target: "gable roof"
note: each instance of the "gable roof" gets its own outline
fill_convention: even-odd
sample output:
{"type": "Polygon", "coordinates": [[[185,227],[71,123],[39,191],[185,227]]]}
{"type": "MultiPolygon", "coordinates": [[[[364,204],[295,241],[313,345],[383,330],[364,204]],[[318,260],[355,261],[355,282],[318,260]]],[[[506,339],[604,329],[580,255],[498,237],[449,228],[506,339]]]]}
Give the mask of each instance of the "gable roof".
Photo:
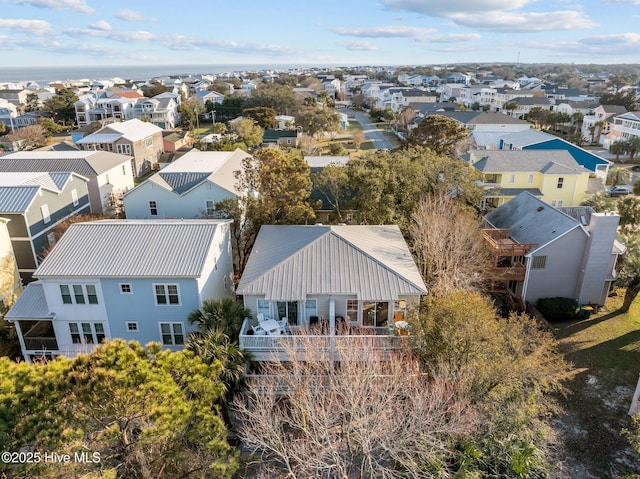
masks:
{"type": "Polygon", "coordinates": [[[536,172],[554,174],[577,174],[590,173],[587,169],[578,164],[569,152],[562,150],[483,150],[471,152],[471,158],[482,158],[472,164],[475,168],[484,173],[513,172],[536,172]]]}
{"type": "Polygon", "coordinates": [[[309,294],[355,294],[359,299],[378,300],[396,300],[401,295],[420,295],[428,293],[398,226],[393,225],[377,226],[310,226],[264,225],[260,231],[237,290],[238,294],[265,295],[266,300],[302,300],[309,294]]]}
{"type": "Polygon", "coordinates": [[[132,119],[122,122],[117,122],[109,124],[105,126],[96,132],[85,137],[78,141],[79,144],[89,143],[110,143],[122,138],[132,141],[138,141],[148,137],[163,130],[149,122],[144,122],[137,119],[132,119]]]}
{"type": "MultiPolygon", "coordinates": [[[[178,195],[183,195],[202,183],[208,181],[221,187],[233,194],[241,195],[242,191],[236,188],[237,180],[234,173],[242,168],[242,159],[252,156],[242,150],[238,149],[232,152],[214,151],[208,151],[204,152],[196,149],[192,149],[171,163],[159,172],[152,176],[140,185],[150,182],[162,187],[178,195]]],[[[136,190],[137,188],[128,191],[125,196],[136,190]]]]}
{"type": "Polygon", "coordinates": [[[526,243],[531,243],[539,245],[526,255],[530,255],[542,247],[561,236],[576,228],[581,228],[580,224],[577,220],[542,201],[529,193],[525,191],[485,216],[485,221],[495,228],[510,230],[508,236],[521,244],[526,243]]]}
{"type": "Polygon", "coordinates": [[[74,173],[68,172],[53,173],[39,172],[5,172],[0,177],[0,212],[7,213],[21,213],[26,211],[36,195],[42,188],[56,193],[60,193],[72,175],[73,175],[87,182],[87,179],[74,173]]]}
{"type": "Polygon", "coordinates": [[[228,224],[231,220],[104,220],[93,222],[72,224],[60,240],[34,273],[36,277],[64,276],[69,277],[199,277],[203,270],[208,253],[217,230],[223,224],[228,224]]]}
{"type": "Polygon", "coordinates": [[[71,171],[83,176],[96,176],[117,166],[130,161],[130,156],[110,152],[84,151],[32,151],[11,153],[0,156],[0,172],[67,172],[71,171]]]}

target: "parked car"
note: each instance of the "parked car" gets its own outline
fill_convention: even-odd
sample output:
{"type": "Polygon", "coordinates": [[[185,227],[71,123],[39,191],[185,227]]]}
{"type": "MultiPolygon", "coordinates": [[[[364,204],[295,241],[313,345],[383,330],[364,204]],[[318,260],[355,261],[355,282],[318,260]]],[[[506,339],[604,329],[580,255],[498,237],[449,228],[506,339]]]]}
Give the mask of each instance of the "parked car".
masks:
{"type": "Polygon", "coordinates": [[[630,187],[626,186],[616,186],[609,189],[608,193],[610,197],[616,197],[628,195],[632,193],[632,191],[630,187]]]}

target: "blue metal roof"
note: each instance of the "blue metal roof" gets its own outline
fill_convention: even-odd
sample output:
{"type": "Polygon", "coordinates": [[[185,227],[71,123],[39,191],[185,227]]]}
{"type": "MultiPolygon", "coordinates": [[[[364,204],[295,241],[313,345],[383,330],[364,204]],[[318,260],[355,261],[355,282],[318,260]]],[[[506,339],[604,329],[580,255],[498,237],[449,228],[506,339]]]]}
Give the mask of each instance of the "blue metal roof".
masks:
{"type": "Polygon", "coordinates": [[[570,143],[558,138],[522,147],[526,150],[567,150],[579,164],[592,171],[596,171],[598,165],[609,165],[610,162],[590,152],[570,143]]]}

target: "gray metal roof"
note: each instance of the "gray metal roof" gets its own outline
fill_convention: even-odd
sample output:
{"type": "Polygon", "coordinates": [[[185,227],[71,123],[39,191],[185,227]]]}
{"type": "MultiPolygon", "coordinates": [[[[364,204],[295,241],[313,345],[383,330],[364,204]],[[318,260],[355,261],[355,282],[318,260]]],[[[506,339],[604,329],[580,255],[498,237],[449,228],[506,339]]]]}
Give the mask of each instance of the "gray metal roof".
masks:
{"type": "Polygon", "coordinates": [[[484,173],[529,172],[536,172],[554,174],[578,174],[589,173],[589,171],[578,163],[568,151],[562,150],[482,150],[471,152],[472,158],[483,158],[472,164],[475,168],[484,173]]]}
{"type": "Polygon", "coordinates": [[[33,151],[31,152],[17,152],[0,156],[0,172],[25,172],[30,171],[59,172],[72,171],[83,176],[95,176],[131,160],[129,156],[110,152],[94,151],[33,151]]]}
{"type": "MultiPolygon", "coordinates": [[[[158,173],[152,176],[143,183],[152,182],[179,195],[184,194],[203,182],[208,181],[217,185],[236,195],[241,195],[243,192],[237,188],[237,181],[235,173],[243,168],[242,161],[246,158],[252,158],[249,154],[239,149],[229,152],[213,152],[193,149],[172,162],[158,173]]],[[[135,190],[131,190],[126,194],[130,193],[135,190]]]]}
{"type": "Polygon", "coordinates": [[[398,226],[309,226],[267,225],[262,227],[259,234],[237,290],[239,294],[265,295],[265,299],[302,300],[309,294],[352,294],[361,299],[393,300],[404,294],[426,294],[427,290],[398,226]]]}
{"type": "Polygon", "coordinates": [[[530,129],[501,136],[504,141],[516,147],[522,147],[547,141],[558,138],[558,137],[540,131],[535,129],[530,129]]]}
{"type": "Polygon", "coordinates": [[[204,181],[209,177],[210,173],[182,172],[178,173],[166,172],[159,172],[158,174],[176,194],[181,194],[191,189],[204,181]]]}
{"type": "Polygon", "coordinates": [[[119,133],[112,133],[106,134],[98,133],[94,133],[82,138],[75,143],[80,144],[106,143],[112,143],[122,137],[123,135],[119,133]]]}
{"type": "Polygon", "coordinates": [[[39,190],[39,186],[16,186],[4,187],[0,186],[0,212],[5,213],[20,213],[25,212],[39,190]]]}
{"type": "Polygon", "coordinates": [[[539,248],[575,228],[580,228],[580,222],[565,214],[530,194],[525,192],[486,215],[485,220],[495,228],[508,229],[510,237],[519,243],[535,243],[539,248]]]}
{"type": "Polygon", "coordinates": [[[42,282],[33,282],[28,284],[8,313],[4,317],[9,320],[30,319],[49,319],[54,316],[51,312],[46,300],[42,282]]]}
{"type": "Polygon", "coordinates": [[[216,230],[222,223],[230,223],[230,220],[105,220],[93,222],[72,224],[33,275],[38,277],[64,276],[81,277],[198,277],[201,273],[216,230]]]}
{"type": "Polygon", "coordinates": [[[531,125],[527,122],[512,116],[497,112],[482,112],[466,123],[471,124],[492,124],[499,125],[506,124],[510,124],[531,125]]]}
{"type": "Polygon", "coordinates": [[[500,197],[505,196],[510,197],[514,197],[524,192],[527,192],[533,195],[538,197],[542,197],[543,193],[539,189],[535,188],[495,188],[497,189],[488,190],[485,196],[488,197],[500,197]]]}

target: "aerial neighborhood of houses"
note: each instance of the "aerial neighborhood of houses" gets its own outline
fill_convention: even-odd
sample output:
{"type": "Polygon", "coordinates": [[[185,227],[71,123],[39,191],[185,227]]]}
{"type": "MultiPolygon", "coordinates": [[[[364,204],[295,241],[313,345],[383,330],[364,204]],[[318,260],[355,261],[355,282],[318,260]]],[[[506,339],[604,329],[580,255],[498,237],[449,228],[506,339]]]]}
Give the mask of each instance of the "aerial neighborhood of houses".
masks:
{"type": "Polygon", "coordinates": [[[592,195],[603,191],[617,142],[640,141],[640,112],[602,103],[595,94],[525,76],[507,81],[486,71],[424,75],[387,69],[371,69],[360,72],[295,71],[161,77],[146,81],[105,80],[56,82],[44,87],[32,83],[0,84],[0,121],[7,133],[0,140],[4,153],[0,157],[0,227],[2,252],[15,265],[0,294],[10,309],[5,317],[15,325],[25,361],[89,352],[104,339],[121,338],[143,342],[158,341],[168,348],[181,348],[193,327],[185,318],[207,300],[238,294],[252,315],[245,320],[239,338],[240,347],[265,360],[281,346],[282,335],[326,323],[325,335],[336,336],[354,326],[382,336],[391,334],[394,324],[407,320],[407,312],[428,292],[402,231],[396,225],[376,225],[360,220],[355,208],[336,219],[335,206],[315,185],[311,194],[318,224],[263,224],[237,272],[233,217],[219,210],[222,201],[261,197],[260,186],[239,180],[243,169],[257,161],[256,148],[276,150],[303,149],[311,173],[349,164],[350,153],[342,147],[328,155],[317,144],[306,150],[310,139],[349,138],[354,111],[365,107],[378,112],[397,142],[407,139],[425,119],[437,115],[465,129],[467,137],[455,159],[473,172],[484,195],[477,207],[484,215],[483,235],[495,263],[487,272],[493,290],[509,293],[517,305],[534,304],[540,298],[561,296],[594,306],[603,305],[617,275],[616,260],[626,249],[616,240],[620,217],[612,210],[597,212],[582,203],[592,195]],[[251,116],[250,124],[264,125],[259,140],[251,144],[240,125],[251,110],[229,113],[233,99],[250,99],[282,75],[306,78],[291,91],[308,110],[332,108],[336,123],[314,130],[288,106],[279,111],[252,102],[253,110],[272,110],[267,122],[251,116]],[[18,134],[53,114],[45,105],[62,91],[73,92],[73,129],[63,141],[39,147],[18,134]],[[549,114],[556,114],[554,135],[537,128],[549,114]],[[97,215],[93,220],[67,225],[80,215],[97,215]],[[223,142],[236,148],[215,148],[223,142]],[[187,129],[184,119],[194,113],[187,129]]]}

